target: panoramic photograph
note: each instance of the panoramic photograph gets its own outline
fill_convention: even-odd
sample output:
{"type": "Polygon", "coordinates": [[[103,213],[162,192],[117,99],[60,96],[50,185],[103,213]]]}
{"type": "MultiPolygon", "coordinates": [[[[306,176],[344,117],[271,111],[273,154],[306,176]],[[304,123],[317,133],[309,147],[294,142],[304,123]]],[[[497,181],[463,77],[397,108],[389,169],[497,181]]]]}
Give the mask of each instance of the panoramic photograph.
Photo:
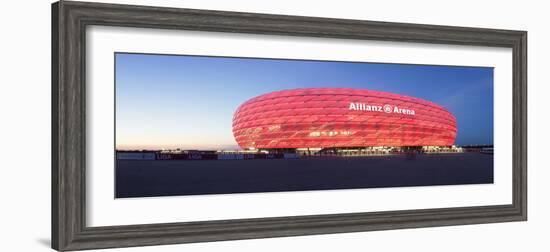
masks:
{"type": "Polygon", "coordinates": [[[493,67],[426,65],[387,63],[256,58],[128,53],[118,52],[115,56],[115,198],[175,196],[240,193],[254,193],[419,186],[493,184],[493,67]]]}

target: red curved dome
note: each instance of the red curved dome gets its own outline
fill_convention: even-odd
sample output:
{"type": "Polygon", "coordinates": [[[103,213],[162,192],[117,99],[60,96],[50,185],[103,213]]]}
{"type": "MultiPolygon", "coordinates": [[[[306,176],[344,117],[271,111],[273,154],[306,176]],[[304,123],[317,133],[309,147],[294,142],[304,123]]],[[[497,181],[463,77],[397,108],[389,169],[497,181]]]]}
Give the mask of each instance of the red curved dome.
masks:
{"type": "Polygon", "coordinates": [[[286,148],[366,147],[371,146],[449,146],[454,144],[457,130],[455,117],[444,108],[434,103],[413,97],[363,89],[339,88],[305,88],[273,92],[255,97],[247,101],[238,108],[233,117],[233,134],[240,147],[245,149],[252,148],[263,149],[286,148]]]}

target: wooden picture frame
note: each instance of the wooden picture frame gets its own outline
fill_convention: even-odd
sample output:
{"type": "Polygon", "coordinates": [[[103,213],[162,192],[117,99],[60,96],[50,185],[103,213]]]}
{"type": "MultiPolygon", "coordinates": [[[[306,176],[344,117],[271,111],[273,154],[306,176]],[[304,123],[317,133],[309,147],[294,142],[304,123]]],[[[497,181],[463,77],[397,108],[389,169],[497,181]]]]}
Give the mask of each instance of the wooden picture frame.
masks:
{"type": "Polygon", "coordinates": [[[59,250],[73,250],[152,245],[289,236],[455,225],[517,221],[525,221],[527,217],[527,31],[517,31],[365,21],[261,14],[139,6],[62,1],[52,4],[52,217],[52,248],[59,250]],[[227,32],[278,35],[428,43],[513,48],[513,161],[512,204],[483,206],[338,214],[229,220],[99,227],[87,227],[85,223],[86,209],[85,167],[86,147],[86,97],[85,93],[86,35],[85,28],[92,25],[227,32]]]}

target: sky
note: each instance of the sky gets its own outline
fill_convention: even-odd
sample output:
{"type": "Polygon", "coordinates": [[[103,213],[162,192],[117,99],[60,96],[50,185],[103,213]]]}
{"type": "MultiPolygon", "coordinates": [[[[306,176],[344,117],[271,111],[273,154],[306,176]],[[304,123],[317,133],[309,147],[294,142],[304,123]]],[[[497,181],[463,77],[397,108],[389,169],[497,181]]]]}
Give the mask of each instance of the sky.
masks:
{"type": "Polygon", "coordinates": [[[371,89],[416,97],[437,103],[455,115],[458,129],[456,145],[493,144],[493,68],[479,67],[443,66],[353,62],[214,57],[171,55],[115,53],[116,149],[122,149],[239,149],[232,135],[232,117],[238,106],[253,97],[277,90],[313,87],[339,87],[371,89]]]}

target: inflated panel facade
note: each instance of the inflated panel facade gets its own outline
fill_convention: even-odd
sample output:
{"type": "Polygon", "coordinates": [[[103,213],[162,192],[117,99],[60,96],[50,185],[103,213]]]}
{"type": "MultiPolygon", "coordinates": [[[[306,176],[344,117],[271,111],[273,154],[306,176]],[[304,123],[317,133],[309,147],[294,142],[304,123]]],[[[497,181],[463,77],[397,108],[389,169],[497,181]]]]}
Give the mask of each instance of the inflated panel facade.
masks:
{"type": "Polygon", "coordinates": [[[454,144],[457,130],[455,117],[444,108],[432,102],[413,97],[384,92],[362,89],[340,88],[305,88],[273,92],[255,97],[247,101],[238,108],[233,117],[233,134],[240,147],[244,149],[313,148],[387,146],[449,146],[454,144]]]}

